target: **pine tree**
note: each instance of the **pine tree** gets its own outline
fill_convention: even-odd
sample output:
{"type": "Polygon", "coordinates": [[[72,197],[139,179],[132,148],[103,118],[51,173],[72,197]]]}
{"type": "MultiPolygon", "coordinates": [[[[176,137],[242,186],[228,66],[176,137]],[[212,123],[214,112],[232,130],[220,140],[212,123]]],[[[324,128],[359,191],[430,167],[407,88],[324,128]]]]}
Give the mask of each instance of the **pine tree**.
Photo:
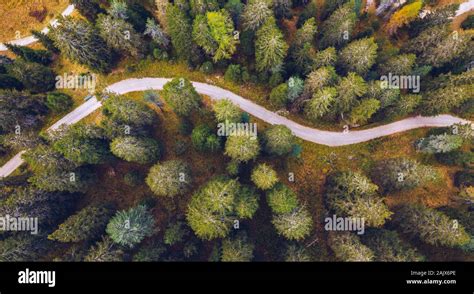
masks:
{"type": "Polygon", "coordinates": [[[52,60],[52,57],[50,52],[45,50],[35,50],[25,46],[22,46],[14,45],[6,43],[5,46],[13,53],[18,57],[20,57],[29,62],[34,62],[46,65],[50,64],[52,60]]]}
{"type": "Polygon", "coordinates": [[[357,98],[362,97],[367,91],[367,86],[363,78],[356,74],[357,73],[350,72],[347,77],[342,78],[336,88],[338,94],[336,102],[335,113],[345,113],[351,110],[358,102],[357,98]]]}
{"type": "Polygon", "coordinates": [[[160,155],[160,150],[158,141],[151,138],[141,138],[129,136],[127,137],[120,137],[116,138],[111,142],[110,149],[113,154],[118,157],[127,161],[132,162],[143,164],[151,163],[155,162],[159,159],[160,155]]]}
{"type": "Polygon", "coordinates": [[[288,47],[283,37],[283,35],[276,25],[274,17],[269,17],[265,22],[258,30],[256,34],[255,48],[256,66],[257,70],[262,72],[265,71],[269,71],[276,72],[280,70],[287,53],[288,47]]]}
{"type": "Polygon", "coordinates": [[[367,99],[365,99],[361,100],[359,105],[358,105],[352,109],[349,116],[351,124],[356,125],[362,125],[367,124],[368,120],[379,110],[381,104],[379,100],[371,98],[367,99]]]}
{"type": "Polygon", "coordinates": [[[227,99],[223,99],[218,101],[213,104],[213,110],[215,114],[215,116],[218,122],[224,123],[228,122],[229,123],[236,123],[240,122],[242,117],[242,113],[241,111],[231,100],[227,99]]]}
{"type": "Polygon", "coordinates": [[[193,110],[197,109],[200,105],[201,97],[196,91],[193,85],[188,79],[184,78],[175,78],[164,85],[162,94],[164,99],[170,106],[177,115],[184,117],[189,115],[193,110]]]}
{"type": "Polygon", "coordinates": [[[354,72],[362,76],[366,74],[374,64],[376,60],[378,47],[373,38],[372,37],[354,41],[350,43],[340,51],[338,58],[338,62],[340,66],[346,70],[346,72],[354,72]]]}
{"type": "Polygon", "coordinates": [[[419,139],[415,142],[415,146],[417,149],[419,151],[427,153],[446,153],[457,149],[461,147],[463,143],[462,137],[458,135],[443,133],[445,134],[433,135],[427,137],[419,139]]]}
{"type": "Polygon", "coordinates": [[[98,0],[71,0],[71,4],[73,4],[78,11],[90,22],[95,22],[99,13],[103,13],[106,12],[102,9],[101,9],[97,1],[98,0]]]}
{"type": "Polygon", "coordinates": [[[153,41],[157,43],[160,47],[166,49],[169,47],[170,41],[168,36],[161,27],[154,19],[150,18],[148,20],[147,18],[146,29],[143,35],[147,35],[150,36],[153,41]]]}
{"type": "Polygon", "coordinates": [[[97,22],[97,26],[99,30],[101,36],[105,41],[109,47],[115,50],[120,53],[129,55],[134,57],[138,57],[142,55],[143,45],[144,43],[140,35],[134,30],[133,26],[124,20],[119,18],[115,18],[111,16],[107,15],[99,15],[97,22]]]}
{"type": "Polygon", "coordinates": [[[252,135],[237,131],[231,134],[228,138],[225,145],[225,154],[233,159],[238,161],[245,162],[256,158],[260,151],[260,147],[258,139],[252,135]]]}
{"type": "Polygon", "coordinates": [[[313,227],[313,222],[309,213],[305,207],[300,206],[290,212],[282,214],[277,214],[273,215],[272,221],[278,234],[283,236],[289,240],[301,240],[305,238],[310,234],[313,227]]]}
{"type": "Polygon", "coordinates": [[[235,237],[231,238],[227,238],[222,241],[222,248],[221,261],[226,262],[248,262],[253,259],[253,255],[254,245],[248,241],[248,236],[244,233],[238,233],[235,237]]]}
{"type": "Polygon", "coordinates": [[[254,214],[258,207],[258,200],[257,196],[253,190],[241,185],[234,179],[230,179],[223,177],[217,177],[212,179],[201,187],[192,197],[189,203],[186,216],[188,223],[198,237],[205,240],[209,240],[226,237],[230,232],[235,220],[240,218],[247,219],[251,218],[254,214]]]}
{"type": "Polygon", "coordinates": [[[276,171],[266,164],[264,163],[257,166],[252,170],[251,179],[255,186],[260,189],[265,190],[272,188],[278,181],[278,177],[276,171]]]}
{"type": "Polygon", "coordinates": [[[192,27],[191,22],[188,16],[181,10],[175,5],[168,5],[166,11],[166,17],[168,28],[168,32],[170,36],[172,44],[179,58],[186,61],[191,60],[192,48],[193,48],[192,27]]]}
{"type": "Polygon", "coordinates": [[[163,197],[172,197],[183,194],[188,191],[192,183],[192,178],[189,167],[185,162],[178,160],[169,160],[152,166],[146,179],[146,183],[155,194],[155,195],[163,197]]]}
{"type": "Polygon", "coordinates": [[[397,215],[396,222],[403,232],[412,236],[420,239],[428,244],[436,246],[459,247],[469,242],[470,238],[462,225],[455,222],[443,213],[427,207],[419,205],[404,205],[397,215]]]}
{"type": "Polygon", "coordinates": [[[352,33],[356,23],[357,17],[354,11],[354,4],[350,1],[345,4],[336,10],[323,24],[321,31],[322,36],[320,42],[322,48],[326,48],[332,46],[339,47],[348,42],[352,36],[352,33]]]}
{"type": "Polygon", "coordinates": [[[269,7],[269,0],[251,0],[245,5],[244,10],[241,16],[242,20],[242,24],[245,30],[250,30],[255,31],[272,15],[272,11],[269,7]]]}
{"type": "Polygon", "coordinates": [[[62,53],[72,60],[86,66],[92,70],[92,71],[104,73],[109,71],[112,65],[112,55],[110,49],[94,27],[85,21],[81,20],[77,20],[70,17],[58,19],[58,26],[52,29],[50,33],[56,47],[60,49],[62,53]]]}
{"type": "Polygon", "coordinates": [[[328,241],[329,246],[332,250],[337,260],[345,262],[362,262],[373,261],[374,257],[373,251],[369,248],[361,243],[359,237],[349,232],[338,232],[336,233],[332,232],[329,234],[328,241]]]}
{"type": "Polygon", "coordinates": [[[337,94],[335,87],[325,87],[315,92],[310,100],[306,101],[305,107],[304,108],[304,112],[307,118],[311,120],[315,120],[320,118],[329,113],[331,108],[334,104],[335,99],[337,94]]]}
{"type": "Polygon", "coordinates": [[[195,42],[209,55],[213,57],[214,62],[217,62],[223,59],[230,59],[235,51],[238,40],[234,35],[234,26],[229,13],[225,10],[208,12],[204,15],[199,15],[195,18],[193,26],[193,37],[195,42]]]}
{"type": "Polygon", "coordinates": [[[138,205],[127,210],[123,210],[116,213],[109,222],[106,228],[106,232],[115,243],[121,245],[126,246],[131,248],[141,242],[144,238],[152,235],[154,229],[155,221],[152,214],[148,210],[146,206],[142,205],[138,205]]]}
{"type": "Polygon", "coordinates": [[[288,155],[293,149],[295,142],[295,137],[292,132],[289,128],[283,125],[272,125],[266,129],[262,137],[263,141],[264,150],[268,153],[272,155],[283,156],[288,155]]]}

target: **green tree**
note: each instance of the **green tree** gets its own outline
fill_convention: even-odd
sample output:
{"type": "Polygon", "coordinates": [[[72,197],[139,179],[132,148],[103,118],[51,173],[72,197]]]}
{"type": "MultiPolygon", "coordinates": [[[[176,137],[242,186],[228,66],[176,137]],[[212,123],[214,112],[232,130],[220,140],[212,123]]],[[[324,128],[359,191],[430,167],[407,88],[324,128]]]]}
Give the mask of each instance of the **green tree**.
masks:
{"type": "Polygon", "coordinates": [[[22,85],[32,93],[42,93],[50,91],[54,89],[55,85],[55,73],[49,68],[37,63],[31,63],[17,58],[13,64],[8,66],[7,69],[8,74],[22,83],[22,85]]]}
{"type": "Polygon", "coordinates": [[[146,179],[146,182],[152,191],[158,196],[167,197],[171,197],[184,194],[188,191],[192,183],[192,178],[189,166],[185,162],[177,160],[170,160],[165,162],[157,164],[150,168],[149,174],[146,179]]]}
{"type": "Polygon", "coordinates": [[[253,259],[253,255],[254,245],[249,242],[246,233],[241,233],[232,238],[227,238],[222,241],[222,248],[221,261],[226,262],[248,262],[253,259]]]}
{"type": "Polygon", "coordinates": [[[189,1],[190,5],[190,8],[192,16],[195,17],[199,15],[205,15],[206,13],[210,11],[214,11],[218,10],[219,6],[218,1],[214,0],[191,0],[189,1]]]}
{"type": "Polygon", "coordinates": [[[169,46],[170,42],[169,37],[162,28],[154,19],[150,18],[147,19],[146,28],[143,34],[150,36],[152,40],[158,44],[161,48],[163,48],[167,49],[169,46]]]}
{"type": "Polygon", "coordinates": [[[267,200],[268,204],[272,210],[276,214],[282,214],[289,213],[294,210],[298,207],[298,199],[296,193],[292,191],[289,187],[281,183],[275,185],[272,189],[267,192],[267,200]]]}
{"type": "Polygon", "coordinates": [[[328,239],[329,246],[334,253],[337,260],[347,262],[374,261],[374,254],[372,250],[366,246],[361,243],[359,237],[349,232],[343,232],[333,233],[331,232],[328,239]]]}
{"type": "Polygon", "coordinates": [[[192,27],[191,22],[189,18],[184,11],[175,5],[167,5],[166,12],[166,20],[168,28],[168,32],[170,36],[172,45],[176,51],[178,57],[183,60],[191,60],[191,55],[193,51],[191,50],[194,46],[192,40],[192,27]]]}
{"type": "Polygon", "coordinates": [[[252,182],[257,186],[255,187],[265,190],[272,188],[278,181],[278,177],[276,171],[266,164],[264,163],[257,166],[252,170],[251,178],[252,182]]]}
{"type": "Polygon", "coordinates": [[[109,15],[104,15],[102,14],[98,16],[97,25],[100,35],[109,47],[120,53],[129,55],[135,57],[140,57],[142,54],[142,49],[144,46],[144,42],[140,35],[135,30],[131,24],[122,19],[113,17],[109,15]]]}
{"type": "Polygon", "coordinates": [[[255,31],[262,25],[263,25],[267,18],[271,17],[273,11],[269,7],[269,1],[265,0],[251,0],[245,5],[244,10],[241,16],[242,20],[242,24],[245,30],[251,30],[255,31]]]}
{"type": "Polygon", "coordinates": [[[463,226],[447,216],[443,213],[427,207],[419,205],[404,205],[397,214],[396,222],[403,232],[412,236],[420,239],[428,244],[436,246],[441,246],[454,247],[461,246],[469,242],[470,238],[463,226]]]}
{"type": "Polygon", "coordinates": [[[84,260],[88,262],[116,262],[123,261],[124,253],[121,249],[117,248],[112,239],[108,237],[103,237],[101,241],[99,241],[94,245],[90,248],[84,260]]]}
{"type": "Polygon", "coordinates": [[[22,57],[25,61],[30,62],[40,63],[41,64],[46,65],[50,64],[52,60],[52,56],[50,52],[46,50],[35,50],[25,46],[14,45],[7,43],[4,45],[14,54],[18,57],[22,57]]]}
{"type": "Polygon", "coordinates": [[[193,129],[191,136],[191,140],[194,148],[201,152],[213,152],[218,151],[221,147],[221,142],[219,138],[212,131],[208,126],[203,124],[204,125],[200,125],[193,129]]]}
{"type": "Polygon", "coordinates": [[[283,108],[285,107],[288,101],[288,87],[287,83],[282,83],[276,87],[272,89],[272,90],[269,97],[270,99],[271,104],[276,107],[283,108]]]}
{"type": "MultiPolygon", "coordinates": [[[[103,114],[110,119],[129,126],[129,127],[136,126],[144,126],[151,125],[156,119],[156,113],[149,107],[146,104],[135,101],[127,97],[123,96],[115,96],[115,95],[108,98],[103,105],[103,114]]],[[[134,130],[131,128],[130,133],[134,130]]]]}
{"type": "Polygon", "coordinates": [[[153,233],[155,222],[152,215],[144,205],[138,205],[127,210],[123,210],[116,213],[112,218],[107,225],[106,230],[107,233],[114,242],[120,245],[126,246],[131,248],[141,242],[144,238],[152,235],[153,233]]]}
{"type": "Polygon", "coordinates": [[[33,176],[28,179],[29,182],[36,187],[45,191],[54,192],[54,191],[73,192],[83,192],[87,189],[89,185],[93,183],[92,173],[89,169],[85,168],[80,168],[76,169],[66,170],[54,169],[41,171],[37,171],[33,176]]]}
{"type": "Polygon", "coordinates": [[[103,206],[89,205],[67,219],[58,227],[58,229],[48,236],[48,239],[63,242],[78,242],[92,240],[98,237],[103,233],[112,214],[111,210],[103,206]]]}
{"type": "Polygon", "coordinates": [[[313,222],[310,214],[306,208],[302,206],[300,206],[290,212],[282,214],[275,214],[272,219],[272,223],[273,223],[278,234],[283,236],[289,240],[301,240],[308,236],[311,232],[313,226],[313,222]]]}
{"type": "Polygon", "coordinates": [[[270,154],[280,156],[288,155],[293,149],[295,142],[295,137],[292,132],[289,128],[283,125],[272,125],[266,129],[263,135],[263,140],[264,150],[270,154]]]}
{"type": "Polygon", "coordinates": [[[368,121],[372,116],[374,114],[379,110],[381,104],[379,100],[375,99],[371,98],[373,99],[364,99],[360,101],[360,104],[355,107],[351,110],[350,117],[350,121],[352,124],[356,124],[360,125],[367,124],[368,121]]]}
{"type": "Polygon", "coordinates": [[[423,261],[424,259],[416,250],[401,240],[397,232],[383,229],[371,229],[366,232],[362,238],[362,242],[372,250],[374,254],[374,261],[393,262],[406,262],[423,261]]]}
{"type": "Polygon", "coordinates": [[[326,200],[329,208],[334,211],[337,215],[341,215],[356,218],[361,218],[365,219],[365,225],[372,227],[379,227],[383,225],[388,218],[393,214],[384,203],[382,198],[378,197],[376,194],[378,187],[370,181],[371,180],[359,173],[349,172],[339,172],[328,177],[326,184],[326,200]]]}
{"type": "Polygon", "coordinates": [[[322,48],[331,47],[329,46],[339,47],[348,42],[350,39],[356,23],[357,18],[356,14],[354,10],[354,4],[350,1],[345,4],[339,8],[324,22],[321,30],[322,36],[320,41],[322,48]]]}
{"type": "Polygon", "coordinates": [[[188,223],[198,237],[205,240],[209,240],[226,237],[234,224],[234,221],[240,218],[251,218],[254,214],[258,207],[258,203],[257,196],[253,190],[241,185],[234,179],[230,179],[223,177],[216,177],[208,182],[197,191],[192,197],[191,201],[189,202],[186,216],[188,223]]]}
{"type": "Polygon", "coordinates": [[[260,147],[258,139],[253,135],[242,132],[233,132],[228,138],[225,145],[225,154],[233,159],[238,161],[245,162],[256,158],[260,151],[260,147]]]}
{"type": "Polygon", "coordinates": [[[71,4],[74,4],[75,7],[80,13],[82,15],[89,21],[93,23],[97,18],[97,14],[105,12],[100,7],[97,1],[95,0],[70,0],[71,4]]]}
{"type": "Polygon", "coordinates": [[[377,55],[377,50],[378,46],[375,42],[373,37],[356,40],[350,43],[341,50],[338,57],[338,61],[340,66],[347,72],[354,72],[362,76],[366,74],[375,63],[377,55]]]}
{"type": "Polygon", "coordinates": [[[66,158],[80,165],[83,164],[98,164],[104,162],[110,155],[107,142],[104,140],[104,136],[102,130],[95,126],[89,125],[79,124],[71,126],[59,131],[59,138],[53,142],[53,146],[54,150],[62,154],[66,158]]]}
{"type": "Polygon", "coordinates": [[[53,39],[55,46],[70,59],[88,67],[93,71],[104,73],[109,71],[113,63],[111,51],[105,42],[100,36],[96,29],[90,24],[83,20],[75,19],[69,17],[58,19],[58,25],[50,31],[51,39],[53,39]]]}
{"type": "Polygon", "coordinates": [[[284,40],[282,32],[279,30],[273,17],[269,17],[265,22],[258,30],[256,34],[255,49],[256,65],[257,71],[271,71],[275,72],[279,71],[287,54],[288,46],[284,40]]]}
{"type": "Polygon", "coordinates": [[[293,76],[288,79],[287,84],[288,86],[287,99],[290,103],[291,102],[295,101],[303,92],[304,88],[304,82],[301,78],[294,76],[293,76]]]}
{"type": "Polygon", "coordinates": [[[397,191],[411,189],[423,184],[424,184],[437,178],[437,174],[435,170],[429,166],[425,166],[420,164],[414,160],[403,158],[392,158],[390,159],[382,160],[377,163],[372,171],[372,177],[376,183],[386,191],[397,191]]]}
{"type": "Polygon", "coordinates": [[[223,123],[237,123],[241,121],[242,115],[242,114],[238,106],[235,105],[231,100],[226,98],[227,99],[222,99],[215,102],[212,107],[215,114],[215,116],[218,122],[223,123]]]}
{"type": "Polygon", "coordinates": [[[46,34],[43,33],[39,31],[32,30],[31,32],[32,34],[43,46],[45,48],[51,52],[54,53],[58,53],[60,52],[58,48],[54,45],[54,41],[46,34]]]}
{"type": "Polygon", "coordinates": [[[187,116],[194,110],[198,108],[201,101],[201,97],[196,91],[194,87],[190,81],[185,78],[175,78],[164,85],[162,95],[164,99],[170,106],[177,115],[182,116],[187,116]]]}
{"type": "Polygon", "coordinates": [[[335,66],[337,61],[337,57],[336,50],[334,47],[329,47],[325,49],[316,53],[315,58],[314,56],[313,64],[315,68],[331,66],[335,66]]]}
{"type": "Polygon", "coordinates": [[[238,39],[234,37],[234,25],[229,13],[223,9],[219,11],[212,11],[208,12],[204,15],[197,15],[193,24],[193,36],[194,40],[207,54],[212,56],[214,63],[224,59],[230,59],[236,50],[236,46],[238,43],[238,39]]]}
{"type": "Polygon", "coordinates": [[[113,154],[118,157],[127,161],[132,162],[143,164],[151,163],[155,162],[159,159],[160,155],[160,151],[159,142],[151,138],[142,138],[129,136],[127,137],[120,137],[116,138],[111,142],[110,149],[113,154]]]}
{"type": "Polygon", "coordinates": [[[316,91],[313,95],[311,99],[307,101],[304,108],[304,112],[307,118],[313,120],[319,119],[329,112],[334,103],[337,96],[336,89],[333,87],[325,87],[316,91]]]}
{"type": "Polygon", "coordinates": [[[305,80],[305,84],[304,88],[305,92],[311,97],[315,91],[319,90],[323,87],[330,86],[334,85],[338,78],[338,77],[333,66],[326,67],[322,67],[312,71],[305,80]]]}
{"type": "Polygon", "coordinates": [[[72,107],[73,103],[72,98],[68,95],[63,93],[57,92],[51,92],[47,94],[46,103],[49,109],[56,113],[60,113],[64,112],[68,110],[72,107]]]}
{"type": "Polygon", "coordinates": [[[415,146],[417,150],[422,152],[429,153],[446,153],[460,148],[463,144],[463,140],[461,136],[457,135],[444,133],[445,134],[434,135],[430,135],[430,136],[419,139],[415,142],[415,146]]]}
{"type": "Polygon", "coordinates": [[[401,54],[392,57],[388,59],[385,63],[381,65],[379,70],[380,74],[387,75],[389,72],[393,75],[408,75],[412,74],[413,70],[416,60],[416,55],[412,54],[401,54]]]}
{"type": "Polygon", "coordinates": [[[356,74],[357,73],[350,72],[347,77],[342,78],[336,88],[338,95],[336,101],[335,113],[345,113],[351,110],[354,106],[358,104],[357,98],[362,97],[367,91],[367,86],[363,78],[356,74]]]}
{"type": "Polygon", "coordinates": [[[311,70],[316,53],[313,47],[314,42],[317,29],[316,24],[315,18],[311,18],[306,20],[302,27],[297,30],[295,37],[292,44],[290,48],[290,55],[294,61],[298,68],[302,73],[306,74],[311,70]]]}

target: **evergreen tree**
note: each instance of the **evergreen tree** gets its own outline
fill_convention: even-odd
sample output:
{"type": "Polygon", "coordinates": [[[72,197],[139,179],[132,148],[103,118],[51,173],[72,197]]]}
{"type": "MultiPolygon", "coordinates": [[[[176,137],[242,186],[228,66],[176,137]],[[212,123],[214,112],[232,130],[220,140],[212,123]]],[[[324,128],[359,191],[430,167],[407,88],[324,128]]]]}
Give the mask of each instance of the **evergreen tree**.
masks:
{"type": "Polygon", "coordinates": [[[50,91],[54,89],[55,85],[55,73],[49,68],[37,63],[31,63],[17,58],[13,64],[8,66],[7,70],[9,75],[21,82],[24,87],[33,93],[42,93],[50,91]]]}
{"type": "Polygon", "coordinates": [[[205,240],[209,240],[226,237],[229,233],[235,221],[241,218],[251,218],[254,214],[258,207],[258,202],[257,197],[254,191],[245,187],[240,185],[235,179],[228,179],[224,177],[216,177],[208,182],[195,193],[188,205],[187,214],[187,220],[190,226],[198,237],[205,240]]]}
{"type": "Polygon", "coordinates": [[[264,163],[257,166],[252,170],[251,179],[255,186],[260,189],[265,190],[272,188],[278,181],[278,177],[276,171],[266,164],[264,163]]]}
{"type": "Polygon", "coordinates": [[[140,57],[142,54],[143,45],[144,43],[140,35],[136,32],[131,24],[120,18],[115,18],[111,16],[102,14],[98,17],[97,24],[100,35],[110,49],[111,48],[120,53],[129,55],[135,57],[140,57]]]}
{"type": "Polygon", "coordinates": [[[266,129],[263,135],[263,140],[264,150],[268,153],[273,155],[282,156],[288,155],[293,149],[295,142],[295,137],[292,132],[289,128],[283,125],[272,125],[266,129]]]}
{"type": "Polygon", "coordinates": [[[58,19],[58,26],[52,29],[50,33],[56,47],[70,59],[88,67],[93,71],[103,73],[108,72],[112,65],[112,55],[110,49],[94,27],[85,21],[74,19],[70,17],[58,19]]]}
{"type": "MultiPolygon", "coordinates": [[[[119,96],[113,95],[106,100],[103,106],[103,114],[108,118],[114,121],[128,125],[129,127],[136,126],[138,127],[143,126],[151,125],[156,119],[156,113],[149,107],[145,104],[136,101],[124,96],[119,96]]],[[[130,132],[134,132],[134,128],[130,128],[130,132]]]]}
{"type": "Polygon", "coordinates": [[[192,183],[192,178],[189,166],[185,162],[178,160],[171,160],[159,163],[151,167],[148,175],[146,179],[146,183],[157,196],[168,197],[172,197],[186,193],[189,189],[192,183]]]}
{"type": "Polygon", "coordinates": [[[334,233],[330,232],[328,239],[329,246],[332,250],[337,260],[347,262],[374,261],[374,254],[372,250],[366,246],[361,243],[359,237],[349,232],[342,232],[334,233]]]}
{"type": "Polygon", "coordinates": [[[281,214],[290,213],[298,207],[298,199],[296,193],[292,191],[289,187],[281,183],[277,183],[272,189],[267,192],[267,201],[274,214],[281,214]]]}
{"type": "Polygon", "coordinates": [[[25,46],[14,45],[6,43],[5,45],[12,53],[28,62],[34,62],[46,65],[50,64],[52,60],[52,56],[50,52],[46,50],[35,50],[25,46]]]}
{"type": "Polygon", "coordinates": [[[455,222],[443,213],[427,207],[419,205],[404,205],[397,214],[396,222],[403,232],[412,236],[420,239],[428,244],[436,246],[440,246],[455,247],[463,245],[469,242],[470,238],[462,225],[455,222]]]}
{"type": "Polygon", "coordinates": [[[290,212],[282,214],[275,214],[272,219],[272,223],[273,223],[278,234],[283,236],[289,240],[301,240],[308,236],[311,232],[313,226],[313,222],[309,213],[305,207],[300,206],[290,212]]]}
{"type": "Polygon", "coordinates": [[[109,208],[102,206],[89,205],[67,219],[58,228],[58,229],[48,236],[48,239],[63,242],[78,242],[92,240],[100,236],[105,230],[105,228],[112,214],[109,208]]]}
{"type": "Polygon", "coordinates": [[[424,259],[416,250],[401,240],[397,232],[383,229],[371,229],[366,232],[362,238],[362,242],[374,252],[374,261],[393,262],[406,262],[423,261],[424,259]]]}
{"type": "Polygon", "coordinates": [[[126,246],[131,248],[141,242],[144,238],[152,235],[153,233],[155,222],[152,215],[144,205],[138,205],[127,210],[123,210],[116,213],[109,222],[106,228],[106,232],[115,243],[121,245],[126,246]]]}
{"type": "Polygon", "coordinates": [[[242,20],[242,24],[245,30],[250,30],[255,31],[272,15],[272,11],[269,6],[268,0],[251,0],[245,5],[244,10],[241,16],[242,20]]]}
{"type": "Polygon", "coordinates": [[[188,16],[180,8],[175,5],[167,5],[166,14],[166,20],[168,28],[168,32],[170,36],[172,45],[176,51],[178,58],[188,61],[191,60],[191,55],[193,52],[192,31],[192,27],[191,22],[188,16]]]}
{"type": "Polygon", "coordinates": [[[53,40],[47,35],[39,31],[32,30],[31,32],[34,37],[48,50],[53,53],[57,53],[61,52],[59,50],[54,44],[53,40]]]}
{"type": "Polygon", "coordinates": [[[160,155],[160,149],[158,141],[151,138],[141,138],[129,136],[127,137],[120,137],[116,138],[111,142],[110,149],[113,154],[118,157],[127,161],[132,162],[143,164],[151,163],[155,162],[159,159],[160,155]]]}
{"type": "Polygon", "coordinates": [[[347,77],[342,78],[336,88],[338,95],[336,101],[335,113],[345,113],[351,110],[354,106],[358,104],[357,98],[362,97],[367,91],[367,86],[363,78],[356,74],[357,73],[350,72],[347,77]]]}
{"type": "Polygon", "coordinates": [[[354,11],[354,4],[350,1],[345,4],[336,10],[323,24],[321,31],[322,36],[320,41],[322,49],[333,46],[335,47],[339,47],[348,42],[352,36],[352,33],[354,29],[357,19],[356,13],[354,11]]]}
{"type": "Polygon", "coordinates": [[[194,40],[207,54],[212,56],[215,63],[223,59],[230,59],[236,50],[236,45],[238,44],[238,40],[234,35],[234,25],[229,13],[223,9],[219,11],[208,12],[204,15],[198,15],[195,19],[193,25],[193,36],[194,40]]]}
{"type": "Polygon", "coordinates": [[[347,71],[345,72],[354,72],[362,76],[364,76],[370,69],[375,62],[377,55],[377,49],[378,47],[373,38],[367,38],[354,41],[350,43],[340,51],[338,59],[339,65],[347,71]]]}
{"type": "Polygon", "coordinates": [[[93,22],[97,19],[97,15],[100,13],[106,12],[104,10],[100,8],[99,3],[95,0],[73,0],[69,1],[75,6],[75,10],[76,8],[88,21],[93,22]]]}
{"type": "Polygon", "coordinates": [[[304,109],[305,114],[308,119],[313,120],[319,119],[328,113],[333,105],[337,94],[335,87],[325,87],[316,91],[313,95],[311,99],[306,102],[304,109]]]}
{"type": "Polygon", "coordinates": [[[256,34],[255,48],[256,66],[257,70],[262,72],[267,71],[278,72],[281,68],[288,49],[288,46],[285,41],[282,32],[277,28],[274,17],[270,17],[265,20],[265,22],[258,30],[256,34]]]}
{"type": "Polygon", "coordinates": [[[351,124],[356,125],[362,125],[367,123],[368,121],[372,116],[374,114],[379,110],[381,104],[379,100],[375,99],[371,98],[373,99],[365,99],[361,100],[359,105],[358,105],[352,109],[350,115],[349,114],[351,124]]]}
{"type": "Polygon", "coordinates": [[[223,123],[227,122],[230,123],[237,123],[241,121],[242,115],[242,114],[240,110],[231,100],[227,99],[221,99],[213,104],[213,108],[217,121],[223,123]]]}
{"type": "Polygon", "coordinates": [[[383,160],[377,163],[372,171],[372,177],[377,184],[386,191],[397,191],[411,189],[437,178],[437,174],[435,170],[428,166],[420,165],[417,161],[404,158],[393,158],[389,159],[383,160]]]}
{"type": "Polygon", "coordinates": [[[256,158],[260,151],[260,147],[258,139],[251,134],[247,134],[243,132],[233,132],[228,138],[225,145],[225,154],[233,159],[238,161],[245,162],[256,158]]]}
{"type": "Polygon", "coordinates": [[[158,44],[161,48],[163,48],[167,49],[169,47],[170,41],[168,36],[158,23],[154,20],[154,19],[151,18],[147,19],[146,28],[144,35],[146,35],[150,36],[152,40],[158,44]]]}
{"type": "Polygon", "coordinates": [[[221,261],[226,262],[248,262],[253,259],[253,255],[254,245],[249,242],[246,233],[241,233],[232,238],[227,238],[222,241],[222,248],[221,261]]]}
{"type": "Polygon", "coordinates": [[[87,255],[86,255],[84,260],[88,262],[116,262],[123,261],[124,252],[115,245],[111,238],[107,237],[103,237],[101,241],[97,242],[95,245],[90,248],[87,255]]]}
{"type": "Polygon", "coordinates": [[[194,110],[198,108],[201,100],[201,96],[197,93],[193,85],[188,79],[184,78],[175,78],[164,85],[162,94],[164,99],[170,106],[177,115],[182,116],[187,116],[194,110]]]}
{"type": "Polygon", "coordinates": [[[419,151],[427,153],[446,153],[457,149],[461,147],[463,143],[463,140],[461,136],[457,135],[444,133],[445,134],[433,135],[420,139],[415,142],[415,146],[417,149],[419,151]]]}

